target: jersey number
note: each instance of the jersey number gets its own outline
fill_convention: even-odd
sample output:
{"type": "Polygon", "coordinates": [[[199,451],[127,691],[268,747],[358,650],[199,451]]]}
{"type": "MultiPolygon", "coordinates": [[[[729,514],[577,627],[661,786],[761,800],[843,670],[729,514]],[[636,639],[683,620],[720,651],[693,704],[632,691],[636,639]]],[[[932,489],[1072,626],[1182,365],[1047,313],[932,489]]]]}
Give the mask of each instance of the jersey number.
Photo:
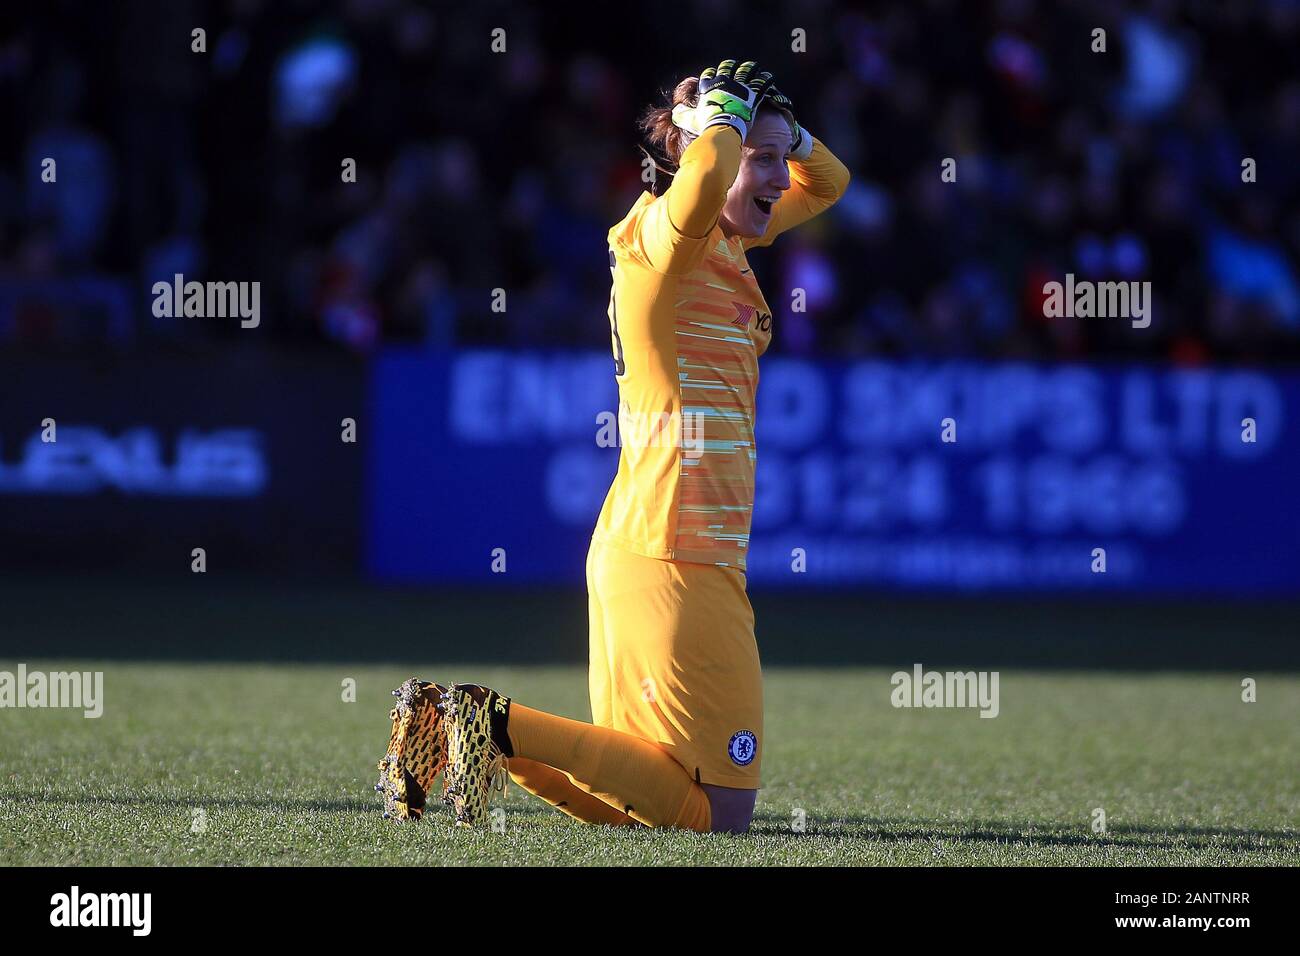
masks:
{"type": "Polygon", "coordinates": [[[609,261],[611,272],[611,288],[609,314],[612,336],[612,343],[616,378],[624,375],[626,370],[622,345],[618,330],[614,286],[614,276],[616,264],[616,257],[612,247],[609,251],[609,261]]]}

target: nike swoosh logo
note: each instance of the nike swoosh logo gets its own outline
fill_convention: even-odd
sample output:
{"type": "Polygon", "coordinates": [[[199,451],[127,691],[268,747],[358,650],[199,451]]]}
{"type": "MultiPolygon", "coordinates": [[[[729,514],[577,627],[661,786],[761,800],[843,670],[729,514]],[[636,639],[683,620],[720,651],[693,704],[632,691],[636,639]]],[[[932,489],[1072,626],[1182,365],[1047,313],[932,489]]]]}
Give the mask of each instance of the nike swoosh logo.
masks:
{"type": "Polygon", "coordinates": [[[745,269],[740,272],[741,276],[748,274],[753,270],[749,269],[745,269]]]}

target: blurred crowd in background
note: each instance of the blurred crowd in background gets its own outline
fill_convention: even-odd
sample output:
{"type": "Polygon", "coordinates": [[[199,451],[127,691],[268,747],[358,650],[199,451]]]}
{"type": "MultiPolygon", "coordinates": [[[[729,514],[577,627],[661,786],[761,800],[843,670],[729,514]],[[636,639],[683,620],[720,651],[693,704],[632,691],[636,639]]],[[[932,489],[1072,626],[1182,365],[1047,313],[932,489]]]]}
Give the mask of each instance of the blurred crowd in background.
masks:
{"type": "Polygon", "coordinates": [[[369,351],[392,342],[436,348],[478,343],[608,347],[606,233],[644,189],[637,117],[680,79],[725,56],[757,59],[793,99],[799,120],[847,163],[855,178],[834,210],[751,258],[776,320],[776,354],[974,356],[1028,358],[1274,359],[1300,356],[1300,2],[922,0],[870,3],[716,1],[591,6],[397,0],[121,0],[107,5],[53,1],[7,12],[0,63],[0,346],[39,349],[266,346],[369,351]],[[254,335],[233,322],[154,318],[150,286],[179,273],[192,280],[261,281],[262,328],[254,335]],[[1042,318],[1042,285],[1071,272],[1079,279],[1151,281],[1155,322],[1145,330],[1120,320],[1042,318]],[[42,158],[57,157],[57,185],[41,182],[42,158]],[[957,182],[940,181],[943,158],[957,159],[957,182]],[[344,157],[357,160],[357,183],[340,181],[344,157]],[[792,288],[806,289],[806,312],[791,312],[792,288]],[[206,29],[206,53],[191,51],[193,28],[206,29]],[[1256,160],[1257,182],[1242,182],[1243,158],[1256,160]],[[807,52],[791,52],[793,29],[804,30],[807,52]],[[1093,52],[1095,27],[1106,29],[1106,53],[1093,52]],[[504,28],[505,53],[491,51],[495,27],[504,28]],[[491,310],[495,288],[506,290],[506,311],[491,310]]]}

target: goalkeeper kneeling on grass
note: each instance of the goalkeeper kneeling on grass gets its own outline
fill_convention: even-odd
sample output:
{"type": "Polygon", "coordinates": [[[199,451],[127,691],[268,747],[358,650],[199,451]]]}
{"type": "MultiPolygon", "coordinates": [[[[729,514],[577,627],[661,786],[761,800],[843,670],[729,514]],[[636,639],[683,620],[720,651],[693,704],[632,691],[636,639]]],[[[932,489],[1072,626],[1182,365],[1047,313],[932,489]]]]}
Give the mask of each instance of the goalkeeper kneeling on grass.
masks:
{"type": "Polygon", "coordinates": [[[483,686],[409,681],[400,688],[389,752],[379,766],[389,814],[400,819],[420,816],[438,771],[444,775],[443,797],[461,826],[490,823],[489,798],[506,777],[572,817],[594,823],[741,832],[749,828],[760,783],[763,731],[761,670],[745,576],[755,474],[754,414],[759,359],[772,339],[771,313],[745,255],[828,208],[843,195],[850,174],[827,148],[795,122],[791,102],[754,63],[727,60],[677,84],[669,105],[647,111],[641,123],[672,181],[660,195],[646,191],[608,235],[613,285],[608,317],[622,419],[701,422],[704,440],[687,456],[680,442],[623,443],[617,473],[600,514],[587,560],[592,724],[540,712],[483,686]]]}

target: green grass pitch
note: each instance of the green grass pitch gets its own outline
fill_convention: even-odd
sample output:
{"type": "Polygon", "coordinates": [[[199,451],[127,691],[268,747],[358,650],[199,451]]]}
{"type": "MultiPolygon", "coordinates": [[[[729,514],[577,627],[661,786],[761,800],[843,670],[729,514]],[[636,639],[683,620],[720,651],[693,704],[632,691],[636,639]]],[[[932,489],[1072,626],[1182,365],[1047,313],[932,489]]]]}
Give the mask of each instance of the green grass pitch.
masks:
{"type": "Polygon", "coordinates": [[[66,710],[0,709],[0,862],[7,865],[306,864],[1058,865],[1298,865],[1300,857],[1300,676],[1257,674],[1258,703],[1241,702],[1240,675],[1001,672],[1001,715],[982,720],[974,710],[895,710],[889,703],[889,671],[768,669],[764,777],[754,829],[744,836],[600,828],[573,822],[512,785],[505,796],[505,832],[456,831],[440,806],[418,824],[402,826],[380,818],[375,766],[388,740],[389,691],[407,676],[484,682],[530,705],[586,720],[585,671],[571,667],[188,665],[27,661],[29,670],[104,670],[105,714],[96,721],[66,710]],[[1106,811],[1106,833],[1092,832],[1093,808],[1106,811]],[[357,680],[357,702],[342,700],[344,678],[357,680]],[[799,808],[807,821],[801,833],[792,824],[799,808]]]}

